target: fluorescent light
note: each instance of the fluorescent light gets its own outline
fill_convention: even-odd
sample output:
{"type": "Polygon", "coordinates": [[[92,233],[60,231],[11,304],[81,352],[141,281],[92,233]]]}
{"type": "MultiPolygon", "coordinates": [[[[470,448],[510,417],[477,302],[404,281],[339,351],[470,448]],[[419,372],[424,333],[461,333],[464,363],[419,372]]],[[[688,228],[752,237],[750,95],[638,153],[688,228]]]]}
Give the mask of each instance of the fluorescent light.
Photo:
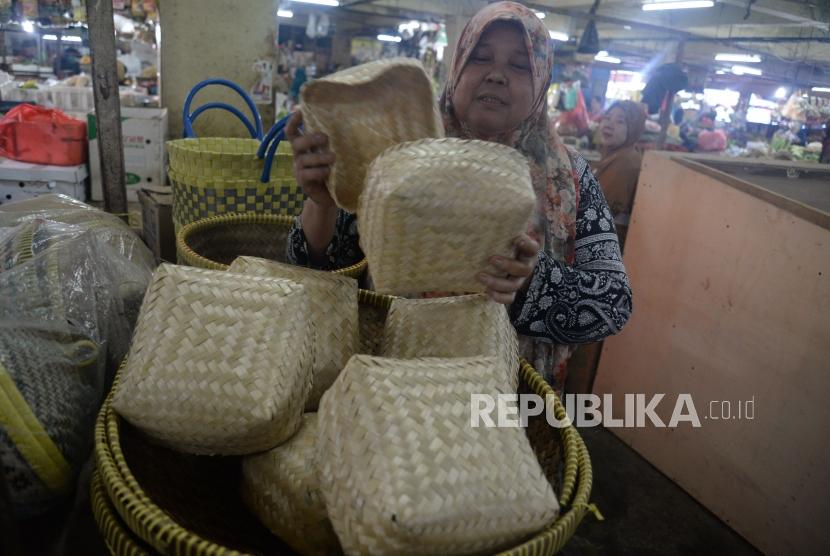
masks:
{"type": "Polygon", "coordinates": [[[24,31],[28,33],[33,33],[34,31],[34,25],[33,21],[26,20],[22,21],[21,26],[24,31]]]}
{"type": "Polygon", "coordinates": [[[406,23],[399,24],[398,29],[399,33],[402,33],[406,31],[413,33],[421,28],[422,24],[416,20],[411,20],[406,23]]]}
{"type": "Polygon", "coordinates": [[[298,3],[303,3],[319,5],[327,6],[336,7],[340,5],[338,0],[290,0],[298,3]]]}
{"type": "Polygon", "coordinates": [[[618,58],[610,56],[607,51],[601,51],[595,56],[594,60],[596,61],[608,63],[613,64],[620,64],[621,60],[618,58]]]}
{"type": "Polygon", "coordinates": [[[787,97],[788,91],[785,87],[780,87],[774,92],[774,97],[778,99],[783,99],[787,97]]]}
{"type": "Polygon", "coordinates": [[[61,40],[65,42],[70,42],[81,43],[84,41],[81,37],[69,35],[65,35],[63,36],[62,36],[61,40]]]}
{"type": "Polygon", "coordinates": [[[395,36],[382,34],[380,34],[376,36],[379,41],[390,42],[400,43],[402,39],[400,36],[395,36]]]}
{"type": "Polygon", "coordinates": [[[815,92],[830,93],[830,87],[812,87],[812,91],[815,92]]]}
{"type": "Polygon", "coordinates": [[[714,2],[711,0],[680,0],[678,1],[654,2],[643,4],[641,9],[644,11],[656,11],[682,9],[707,8],[714,6],[714,2]]]}
{"type": "Polygon", "coordinates": [[[762,76],[762,70],[755,68],[747,66],[734,65],[731,69],[732,73],[736,75],[749,75],[762,76]]]}
{"type": "Polygon", "coordinates": [[[544,12],[535,12],[535,15],[540,19],[545,19],[546,15],[544,12]]]}
{"type": "Polygon", "coordinates": [[[553,31],[550,31],[549,34],[551,39],[562,42],[568,42],[569,40],[569,36],[565,33],[553,31]]]}
{"type": "Polygon", "coordinates": [[[761,57],[757,55],[737,54],[722,53],[718,53],[715,58],[716,61],[732,62],[749,63],[759,63],[762,61],[761,57]]]}
{"type": "Polygon", "coordinates": [[[629,25],[625,25],[623,26],[625,30],[630,30],[633,28],[629,25]]]}
{"type": "Polygon", "coordinates": [[[47,34],[42,36],[43,40],[50,41],[57,41],[58,39],[57,35],[51,34],[47,34]]]}
{"type": "Polygon", "coordinates": [[[279,9],[277,12],[277,16],[281,18],[293,18],[293,11],[285,9],[279,9]]]}

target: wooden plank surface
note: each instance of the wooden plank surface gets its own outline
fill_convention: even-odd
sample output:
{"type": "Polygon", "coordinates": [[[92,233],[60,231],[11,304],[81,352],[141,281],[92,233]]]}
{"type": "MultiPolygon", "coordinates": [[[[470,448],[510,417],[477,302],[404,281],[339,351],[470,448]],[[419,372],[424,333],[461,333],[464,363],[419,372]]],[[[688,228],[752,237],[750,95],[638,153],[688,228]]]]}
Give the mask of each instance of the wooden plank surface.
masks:
{"type": "Polygon", "coordinates": [[[122,138],[119,87],[117,75],[117,57],[111,0],[86,0],[88,18],[89,36],[91,50],[94,98],[98,135],[105,210],[121,215],[127,215],[126,179],[122,138]]]}
{"type": "Polygon", "coordinates": [[[667,154],[646,154],[626,245],[625,263],[632,283],[634,312],[623,333],[605,341],[593,392],[614,394],[614,415],[623,415],[625,393],[666,394],[656,413],[667,423],[680,393],[690,394],[702,425],[699,429],[683,422],[676,428],[617,428],[611,430],[757,547],[770,554],[822,554],[830,544],[830,498],[830,446],[827,432],[830,410],[830,231],[760,198],[674,161],[667,154]],[[739,402],[755,401],[753,418],[736,418],[739,402]],[[723,401],[728,402],[731,419],[714,419],[725,415],[723,401]]]}

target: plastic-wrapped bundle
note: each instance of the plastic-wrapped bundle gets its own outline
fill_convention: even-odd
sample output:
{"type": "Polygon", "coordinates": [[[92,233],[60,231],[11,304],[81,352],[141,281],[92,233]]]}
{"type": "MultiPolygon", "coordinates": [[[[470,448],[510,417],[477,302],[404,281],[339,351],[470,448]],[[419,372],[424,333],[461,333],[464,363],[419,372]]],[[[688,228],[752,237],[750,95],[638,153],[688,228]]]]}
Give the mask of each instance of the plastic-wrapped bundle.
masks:
{"type": "Polygon", "coordinates": [[[76,472],[87,458],[91,446],[94,417],[105,390],[108,370],[126,353],[137,313],[153,267],[152,254],[120,219],[63,196],[56,195],[0,206],[0,456],[17,514],[23,518],[46,510],[72,488],[76,472]]]}

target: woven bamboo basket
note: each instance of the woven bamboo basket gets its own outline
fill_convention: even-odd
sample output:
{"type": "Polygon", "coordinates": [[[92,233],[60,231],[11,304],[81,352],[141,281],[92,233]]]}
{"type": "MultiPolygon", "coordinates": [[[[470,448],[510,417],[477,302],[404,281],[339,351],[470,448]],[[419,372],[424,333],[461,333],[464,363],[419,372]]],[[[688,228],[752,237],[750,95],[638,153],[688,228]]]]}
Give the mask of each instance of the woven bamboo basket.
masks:
{"type": "Polygon", "coordinates": [[[244,280],[225,272],[162,263],[156,271],[146,294],[136,326],[121,385],[114,395],[113,406],[122,416],[161,443],[184,452],[208,455],[242,455],[271,449],[291,437],[301,424],[302,412],[311,389],[314,354],[314,325],[308,312],[309,296],[305,287],[289,280],[252,276],[244,280]]]}
{"type": "Polygon", "coordinates": [[[329,521],[317,474],[317,461],[315,444],[318,428],[318,413],[308,413],[303,416],[303,426],[289,442],[268,452],[244,458],[242,466],[243,482],[242,495],[247,505],[267,527],[301,553],[307,556],[335,556],[342,553],[338,539],[329,521]]]}
{"type": "Polygon", "coordinates": [[[500,396],[511,391],[501,359],[495,357],[398,359],[360,355],[353,357],[320,403],[317,445],[319,479],[328,514],[346,554],[368,554],[409,555],[489,554],[511,545],[554,522],[559,510],[557,500],[522,428],[473,427],[470,423],[470,392],[500,396]]]}
{"type": "MultiPolygon", "coordinates": [[[[216,270],[227,270],[232,262],[239,256],[249,256],[285,262],[285,251],[288,234],[293,222],[293,218],[285,215],[248,214],[233,214],[211,217],[184,226],[177,232],[177,257],[180,264],[216,270]]],[[[364,260],[355,265],[333,271],[338,274],[358,279],[366,269],[368,263],[364,260]]]]}
{"type": "Polygon", "coordinates": [[[310,82],[303,88],[301,108],[307,132],[324,132],[329,138],[330,146],[337,158],[326,184],[336,204],[350,212],[355,212],[363,186],[367,168],[372,160],[386,149],[398,143],[430,137],[443,137],[443,129],[430,79],[419,61],[409,58],[393,58],[356,66],[310,82]]]}
{"type": "Polygon", "coordinates": [[[465,292],[469,293],[484,292],[485,286],[476,278],[482,270],[496,276],[506,275],[491,264],[491,256],[514,257],[514,240],[528,229],[536,204],[527,159],[513,148],[491,142],[448,138],[422,140],[398,145],[387,150],[373,161],[369,169],[357,212],[361,246],[369,262],[375,289],[384,294],[403,295],[431,291],[465,292]]]}
{"type": "MultiPolygon", "coordinates": [[[[160,554],[182,556],[235,556],[245,554],[292,554],[291,548],[282,543],[246,509],[239,493],[241,481],[241,458],[208,458],[177,453],[151,443],[111,409],[111,393],[100,410],[95,430],[96,466],[109,498],[121,519],[135,535],[160,554]]],[[[576,429],[571,426],[560,429],[551,428],[541,416],[530,418],[527,435],[548,479],[553,485],[562,511],[553,524],[498,556],[550,556],[557,553],[572,536],[589,509],[592,478],[590,457],[576,429]]],[[[370,352],[380,344],[376,339],[381,333],[384,319],[393,298],[361,290],[361,341],[363,349],[370,352]]],[[[533,367],[523,361],[520,371],[522,389],[544,396],[556,394],[533,367]]],[[[556,398],[555,409],[557,419],[566,420],[565,409],[556,398]]]]}
{"type": "Polygon", "coordinates": [[[518,387],[518,338],[504,306],[492,302],[483,294],[443,297],[431,299],[413,299],[397,298],[392,304],[385,326],[380,353],[384,357],[403,359],[427,357],[447,358],[452,357],[476,357],[489,356],[498,358],[501,362],[501,367],[508,370],[508,380],[514,392],[518,387]]]}
{"type": "Polygon", "coordinates": [[[296,215],[301,211],[304,195],[296,183],[293,172],[293,155],[287,143],[281,143],[278,147],[267,183],[260,182],[265,162],[257,157],[260,141],[253,139],[227,138],[187,138],[167,142],[169,157],[169,171],[173,192],[173,216],[175,229],[186,224],[206,217],[230,213],[251,212],[296,215]]]}
{"type": "Polygon", "coordinates": [[[309,313],[315,329],[315,355],[312,367],[313,376],[312,389],[305,407],[305,411],[316,411],[320,399],[346,365],[350,357],[357,352],[359,339],[358,330],[358,285],[356,281],[347,277],[252,257],[239,257],[230,265],[229,272],[289,280],[302,284],[307,291],[309,302],[309,313]]]}

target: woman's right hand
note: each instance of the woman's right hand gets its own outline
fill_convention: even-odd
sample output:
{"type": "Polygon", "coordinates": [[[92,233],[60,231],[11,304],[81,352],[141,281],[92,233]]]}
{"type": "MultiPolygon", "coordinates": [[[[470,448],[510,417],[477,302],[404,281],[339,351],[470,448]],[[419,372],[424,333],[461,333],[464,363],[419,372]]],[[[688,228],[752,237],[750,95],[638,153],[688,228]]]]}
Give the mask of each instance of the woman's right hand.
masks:
{"type": "Polygon", "coordinates": [[[292,146],[294,171],[297,183],[301,186],[306,196],[322,208],[332,208],[336,205],[326,186],[326,182],[331,172],[331,167],[335,160],[335,155],[329,148],[329,139],[324,133],[302,134],[298,130],[303,120],[302,112],[298,110],[293,113],[286,126],[286,137],[292,146]]]}

